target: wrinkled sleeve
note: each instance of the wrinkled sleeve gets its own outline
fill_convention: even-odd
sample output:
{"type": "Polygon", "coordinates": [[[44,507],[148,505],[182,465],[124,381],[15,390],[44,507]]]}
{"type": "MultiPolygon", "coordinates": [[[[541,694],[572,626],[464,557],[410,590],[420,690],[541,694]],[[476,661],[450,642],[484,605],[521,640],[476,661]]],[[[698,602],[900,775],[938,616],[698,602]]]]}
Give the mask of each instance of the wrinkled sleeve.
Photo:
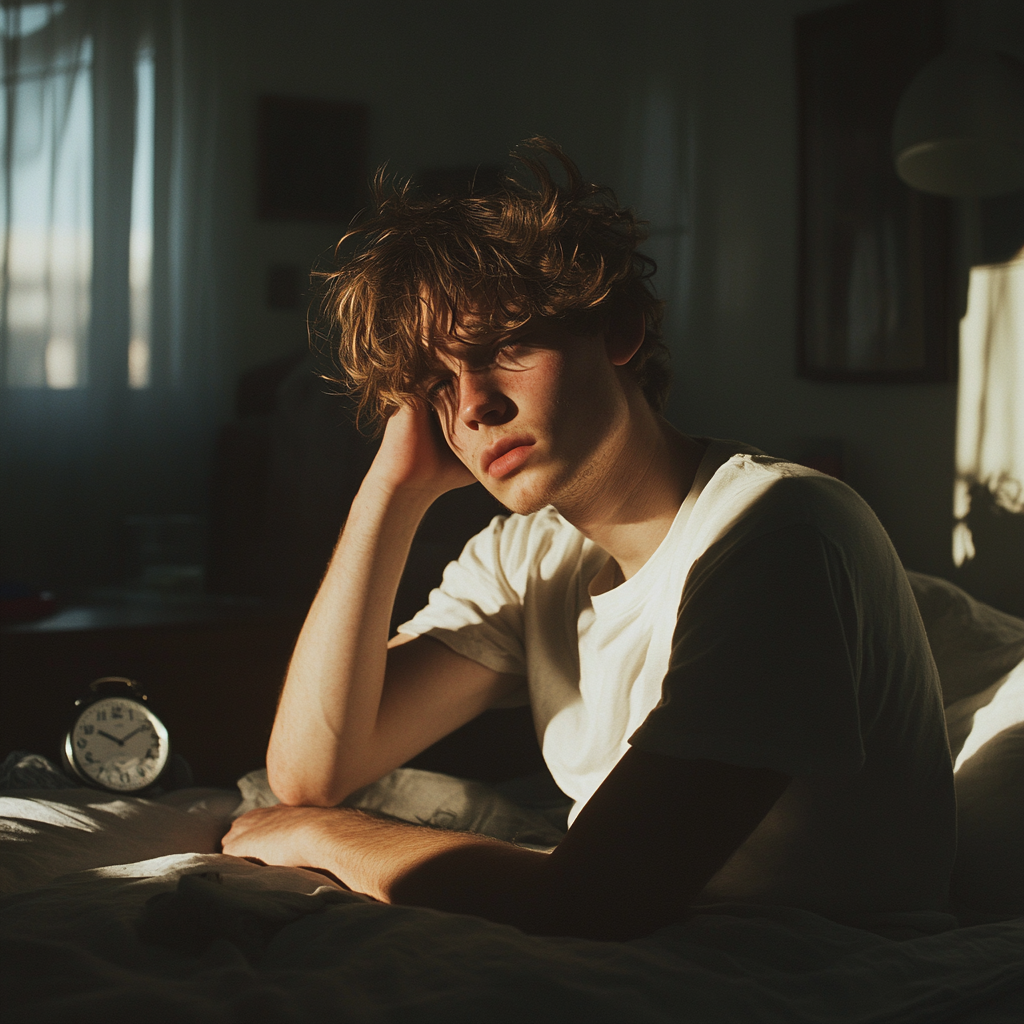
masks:
{"type": "Polygon", "coordinates": [[[509,576],[505,567],[509,565],[519,567],[525,563],[519,551],[523,541],[504,517],[496,517],[485,529],[468,541],[459,559],[446,566],[440,586],[432,591],[427,605],[411,619],[397,628],[397,632],[415,636],[432,636],[458,653],[498,672],[526,675],[526,663],[523,638],[522,581],[509,576]]]}
{"type": "Polygon", "coordinates": [[[857,607],[840,551],[812,525],[800,524],[776,529],[732,547],[713,545],[693,566],[683,591],[662,698],[630,740],[636,747],[668,755],[771,768],[790,775],[847,774],[860,770],[865,758],[858,700],[857,607]]]}

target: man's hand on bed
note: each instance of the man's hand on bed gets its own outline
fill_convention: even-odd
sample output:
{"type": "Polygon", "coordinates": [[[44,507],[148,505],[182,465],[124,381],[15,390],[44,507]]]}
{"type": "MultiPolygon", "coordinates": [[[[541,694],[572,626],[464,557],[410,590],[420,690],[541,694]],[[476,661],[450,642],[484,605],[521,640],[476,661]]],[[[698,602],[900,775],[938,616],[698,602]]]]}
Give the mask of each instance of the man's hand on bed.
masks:
{"type": "Polygon", "coordinates": [[[224,853],[271,863],[324,869],[350,888],[384,902],[414,905],[479,916],[539,934],[627,940],[684,918],[703,887],[759,823],[788,785],[789,778],[772,770],[669,757],[631,748],[578,816],[564,841],[549,855],[476,835],[425,828],[379,819],[351,809],[279,806],[255,810],[237,819],[223,842],[224,853]]]}
{"type": "Polygon", "coordinates": [[[529,854],[511,845],[471,834],[426,828],[383,819],[349,808],[323,808],[281,805],[254,809],[236,819],[222,841],[223,853],[268,864],[311,868],[331,873],[349,887],[387,902],[399,861],[405,871],[453,846],[485,844],[529,854]]]}
{"type": "Polygon", "coordinates": [[[332,809],[278,805],[253,810],[236,819],[222,841],[223,853],[269,864],[292,866],[315,866],[321,837],[330,829],[323,819],[337,813],[332,809]]]}

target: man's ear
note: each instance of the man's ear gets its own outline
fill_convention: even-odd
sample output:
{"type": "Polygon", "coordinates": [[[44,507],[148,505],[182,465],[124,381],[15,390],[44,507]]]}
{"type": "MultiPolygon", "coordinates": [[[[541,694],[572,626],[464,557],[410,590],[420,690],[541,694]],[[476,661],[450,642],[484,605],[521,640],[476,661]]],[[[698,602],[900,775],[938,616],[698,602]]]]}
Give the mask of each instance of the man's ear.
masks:
{"type": "Polygon", "coordinates": [[[643,342],[646,332],[646,319],[642,310],[631,304],[624,303],[616,306],[610,313],[605,336],[605,347],[612,365],[624,366],[633,358],[643,342]]]}

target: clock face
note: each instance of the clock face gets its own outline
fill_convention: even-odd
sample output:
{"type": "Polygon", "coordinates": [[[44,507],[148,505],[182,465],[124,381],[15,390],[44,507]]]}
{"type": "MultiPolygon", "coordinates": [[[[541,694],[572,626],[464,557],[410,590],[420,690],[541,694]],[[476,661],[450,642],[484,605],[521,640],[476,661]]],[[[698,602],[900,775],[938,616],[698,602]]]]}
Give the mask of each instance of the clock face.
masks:
{"type": "Polygon", "coordinates": [[[85,708],[77,718],[66,739],[66,754],[78,771],[100,785],[112,790],[127,792],[137,791],[153,783],[165,767],[169,754],[168,732],[162,722],[142,704],[130,699],[111,697],[99,700],[85,708]]]}

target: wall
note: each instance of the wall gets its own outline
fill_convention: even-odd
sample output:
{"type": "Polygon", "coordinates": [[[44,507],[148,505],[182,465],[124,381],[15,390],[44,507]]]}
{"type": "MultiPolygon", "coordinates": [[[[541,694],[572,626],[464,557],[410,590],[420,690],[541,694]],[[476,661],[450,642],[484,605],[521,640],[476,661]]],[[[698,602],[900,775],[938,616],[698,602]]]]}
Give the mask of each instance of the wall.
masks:
{"type": "MultiPolygon", "coordinates": [[[[254,218],[254,96],[264,92],[366,101],[371,109],[370,165],[386,162],[399,174],[427,167],[502,160],[513,143],[536,132],[558,139],[593,179],[609,183],[652,222],[651,252],[660,260],[659,289],[671,304],[666,328],[677,377],[669,417],[687,432],[746,439],[774,453],[796,457],[810,438],[842,439],[849,480],[876,509],[907,566],[953,578],[950,544],[956,385],[846,385],[811,382],[795,377],[797,224],[796,107],[792,46],[794,14],[832,4],[826,0],[646,0],[627,6],[612,0],[413,3],[389,0],[363,5],[311,0],[287,4],[264,1],[225,6],[225,64],[230,70],[224,121],[230,186],[225,196],[237,257],[226,274],[224,324],[233,336],[238,370],[305,344],[303,313],[265,309],[263,284],[269,263],[309,264],[329,248],[343,226],[261,223],[254,218]]],[[[985,21],[984,31],[1000,35],[1016,15],[1012,0],[957,4],[957,32],[965,37],[985,21]]],[[[971,578],[974,591],[992,601],[1009,592],[1004,558],[995,557],[971,578]]]]}

